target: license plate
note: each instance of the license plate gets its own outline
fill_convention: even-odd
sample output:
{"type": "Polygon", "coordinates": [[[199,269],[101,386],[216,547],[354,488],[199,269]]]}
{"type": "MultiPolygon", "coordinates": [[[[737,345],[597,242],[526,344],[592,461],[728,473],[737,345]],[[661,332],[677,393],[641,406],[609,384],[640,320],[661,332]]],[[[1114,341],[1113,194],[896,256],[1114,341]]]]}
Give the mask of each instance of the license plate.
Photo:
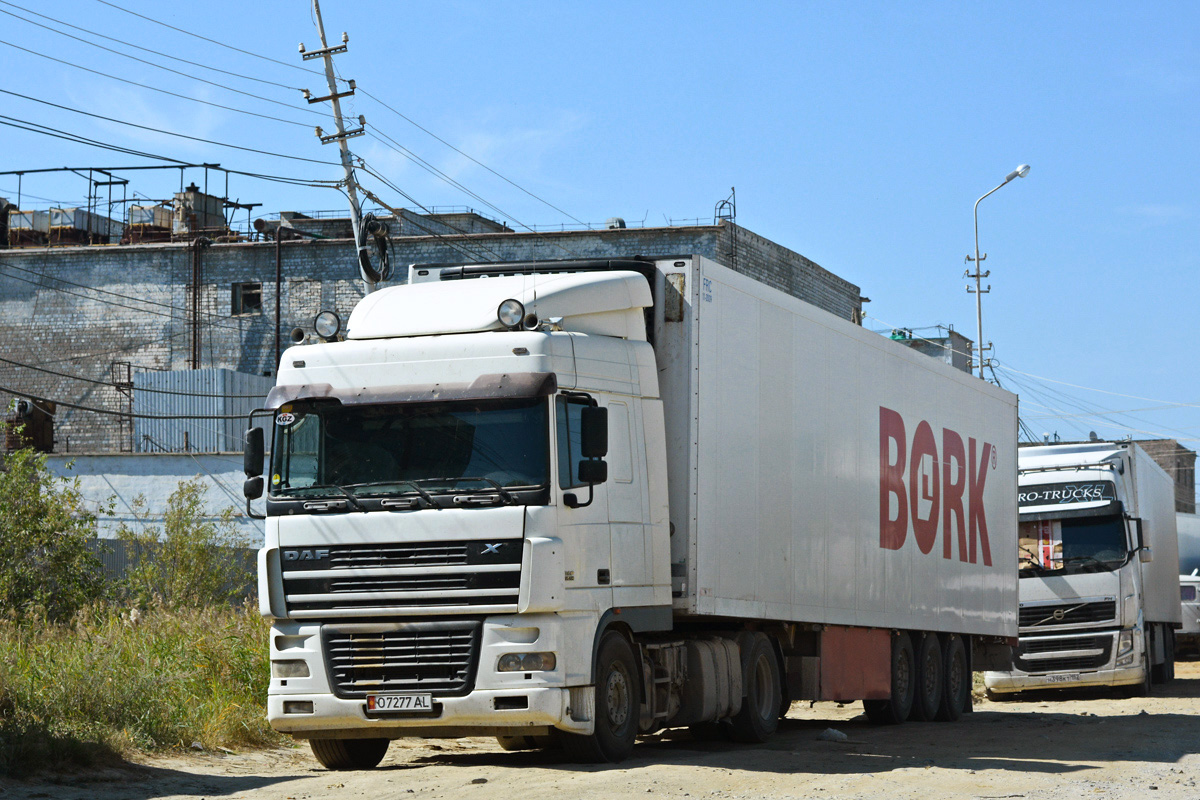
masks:
{"type": "Polygon", "coordinates": [[[390,695],[367,695],[367,711],[378,712],[432,712],[431,694],[424,694],[390,695]]]}
{"type": "Polygon", "coordinates": [[[1075,682],[1079,681],[1081,677],[1079,673],[1065,673],[1061,674],[1054,674],[1045,676],[1045,681],[1052,683],[1060,683],[1075,682]]]}

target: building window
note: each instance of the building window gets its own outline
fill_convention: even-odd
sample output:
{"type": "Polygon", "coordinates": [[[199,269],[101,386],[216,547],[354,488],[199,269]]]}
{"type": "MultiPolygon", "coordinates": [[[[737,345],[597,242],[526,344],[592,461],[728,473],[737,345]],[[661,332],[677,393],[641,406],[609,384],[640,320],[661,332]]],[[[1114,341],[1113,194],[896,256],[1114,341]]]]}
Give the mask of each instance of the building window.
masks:
{"type": "Polygon", "coordinates": [[[258,314],[262,312],[262,283],[232,283],[231,315],[239,315],[258,314]]]}

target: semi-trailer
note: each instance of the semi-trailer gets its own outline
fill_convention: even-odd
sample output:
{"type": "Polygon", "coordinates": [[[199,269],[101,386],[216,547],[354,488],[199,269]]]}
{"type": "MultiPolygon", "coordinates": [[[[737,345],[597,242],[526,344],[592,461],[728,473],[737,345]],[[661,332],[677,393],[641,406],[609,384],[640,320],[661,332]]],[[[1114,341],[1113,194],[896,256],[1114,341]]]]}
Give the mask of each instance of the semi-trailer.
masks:
{"type": "Polygon", "coordinates": [[[317,317],[322,341],[288,348],[269,399],[270,461],[264,477],[264,428],[246,434],[247,499],[266,493],[266,542],[259,554],[260,611],[271,620],[269,718],[273,728],[308,740],[322,764],[336,769],[373,767],[394,738],[495,735],[506,748],[560,745],[577,761],[620,761],[640,736],[672,726],[749,742],[768,739],[793,700],[862,701],[871,721],[952,720],[969,709],[972,670],[1008,667],[1017,633],[1016,397],[700,255],[686,257],[412,266],[408,283],[366,294],[342,329],[334,313],[317,317]]]}

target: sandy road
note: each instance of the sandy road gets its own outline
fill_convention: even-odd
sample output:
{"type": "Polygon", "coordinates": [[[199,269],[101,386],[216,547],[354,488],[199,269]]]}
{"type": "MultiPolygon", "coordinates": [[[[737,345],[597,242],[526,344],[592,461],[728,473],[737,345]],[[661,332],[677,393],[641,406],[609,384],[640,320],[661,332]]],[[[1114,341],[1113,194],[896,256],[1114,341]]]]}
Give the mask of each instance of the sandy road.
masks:
{"type": "Polygon", "coordinates": [[[641,742],[630,760],[618,766],[581,766],[564,763],[556,753],[506,753],[491,739],[395,741],[380,769],[359,773],[333,773],[320,768],[305,746],[239,754],[200,754],[153,758],[125,769],[29,782],[0,782],[0,798],[62,798],[66,800],[148,800],[152,798],[250,798],[257,800],[307,800],[311,798],[548,798],[658,797],[733,800],[744,798],[945,798],[1085,800],[1091,798],[1200,798],[1200,662],[1180,663],[1177,680],[1148,698],[1116,699],[1100,695],[1042,697],[1012,702],[977,702],[976,711],[956,723],[914,723],[881,729],[868,724],[857,706],[795,704],[774,740],[758,746],[696,741],[683,731],[641,742]],[[848,735],[846,742],[820,741],[817,736],[830,726],[848,735]]]}

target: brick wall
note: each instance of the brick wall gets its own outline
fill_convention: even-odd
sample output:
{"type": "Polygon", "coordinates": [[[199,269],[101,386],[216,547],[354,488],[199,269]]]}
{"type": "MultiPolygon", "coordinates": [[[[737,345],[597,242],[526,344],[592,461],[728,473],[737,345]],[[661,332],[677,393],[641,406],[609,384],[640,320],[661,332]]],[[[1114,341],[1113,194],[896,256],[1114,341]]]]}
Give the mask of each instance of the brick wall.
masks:
{"type": "MultiPolygon", "coordinates": [[[[192,247],[183,243],[121,246],[0,250],[0,359],[38,367],[41,372],[0,360],[0,385],[61,402],[56,422],[56,452],[103,452],[120,450],[128,438],[114,416],[69,408],[67,404],[114,410],[128,409],[128,400],[114,385],[114,362],[130,362],[136,371],[190,368],[192,247]]],[[[715,226],[647,228],[543,233],[486,233],[452,236],[395,236],[393,253],[398,281],[405,280],[408,264],[701,254],[849,320],[861,311],[858,287],[836,276],[802,256],[745,229],[724,222],[715,226]]],[[[202,251],[200,367],[220,367],[260,375],[274,371],[275,245],[272,241],[215,244],[202,251]],[[262,283],[262,313],[230,316],[233,283],[262,283]]],[[[327,240],[284,241],[282,248],[281,325],[284,348],[292,327],[310,328],[316,311],[331,307],[345,320],[364,293],[349,241],[327,240]]],[[[0,390],[0,401],[6,404],[13,396],[0,390]]]]}

